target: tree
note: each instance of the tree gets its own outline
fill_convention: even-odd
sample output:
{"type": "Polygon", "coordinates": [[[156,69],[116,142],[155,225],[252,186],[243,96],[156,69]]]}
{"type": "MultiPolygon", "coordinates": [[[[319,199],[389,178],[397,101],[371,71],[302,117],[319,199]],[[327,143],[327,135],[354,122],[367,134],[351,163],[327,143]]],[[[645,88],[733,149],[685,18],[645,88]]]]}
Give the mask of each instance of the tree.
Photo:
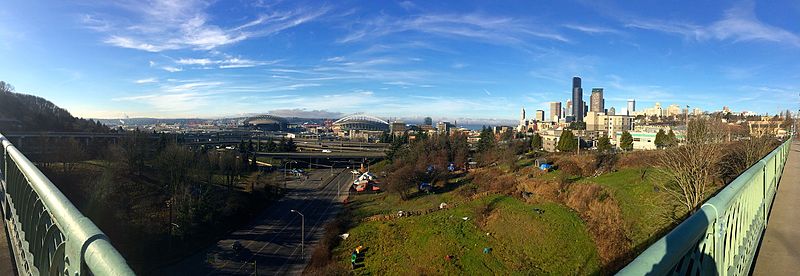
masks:
{"type": "Polygon", "coordinates": [[[491,129],[489,128],[483,127],[483,128],[479,136],[479,140],[477,144],[477,148],[478,152],[485,152],[494,147],[495,143],[495,138],[493,133],[491,129]]]}
{"type": "Polygon", "coordinates": [[[73,138],[68,138],[58,145],[57,151],[57,155],[58,161],[62,163],[62,168],[64,173],[68,173],[72,171],[76,163],[86,158],[85,150],[78,141],[73,138]]]}
{"type": "Polygon", "coordinates": [[[602,153],[609,152],[611,149],[611,144],[609,139],[607,136],[603,135],[598,139],[597,146],[597,150],[602,153]]]}
{"type": "Polygon", "coordinates": [[[558,142],[557,147],[558,150],[564,152],[570,152],[576,150],[578,146],[579,141],[576,141],[576,138],[572,132],[572,131],[568,130],[564,130],[561,134],[561,135],[558,142]]]}
{"type": "Polygon", "coordinates": [[[623,131],[622,135],[620,139],[620,148],[621,148],[625,151],[629,151],[633,150],[633,138],[629,131],[623,131]]]}
{"type": "Polygon", "coordinates": [[[294,141],[293,142],[293,138],[289,138],[285,145],[285,151],[290,152],[295,152],[296,150],[296,145],[294,141]]]}
{"type": "Polygon", "coordinates": [[[537,133],[535,134],[534,134],[531,140],[531,145],[533,149],[537,151],[541,149],[543,145],[542,136],[537,133]]]}
{"type": "Polygon", "coordinates": [[[720,171],[719,160],[723,153],[723,146],[720,142],[723,134],[721,127],[717,122],[704,119],[695,119],[690,122],[687,132],[691,138],[686,145],[666,151],[661,156],[658,163],[660,173],[665,179],[661,185],[664,191],[689,212],[693,212],[705,199],[707,195],[707,187],[713,184],[720,171]]]}
{"type": "Polygon", "coordinates": [[[678,141],[675,134],[672,129],[670,129],[667,135],[667,144],[666,142],[667,147],[673,147],[678,145],[678,141]]]}
{"type": "Polygon", "coordinates": [[[655,146],[660,149],[666,147],[668,138],[666,134],[663,129],[659,129],[658,133],[656,135],[654,142],[655,146]]]}
{"type": "Polygon", "coordinates": [[[513,137],[513,132],[511,129],[507,129],[507,130],[503,132],[500,136],[500,140],[503,141],[510,141],[513,137]]]}

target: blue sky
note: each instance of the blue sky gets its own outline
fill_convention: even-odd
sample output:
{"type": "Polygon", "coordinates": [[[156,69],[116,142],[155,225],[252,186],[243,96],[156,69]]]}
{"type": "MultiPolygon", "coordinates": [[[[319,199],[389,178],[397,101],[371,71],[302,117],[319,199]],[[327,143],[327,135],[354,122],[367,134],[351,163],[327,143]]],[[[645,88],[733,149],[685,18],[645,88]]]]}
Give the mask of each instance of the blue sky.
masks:
{"type": "Polygon", "coordinates": [[[413,117],[420,116],[515,119],[522,105],[529,110],[546,109],[548,101],[566,101],[570,96],[571,76],[582,76],[586,102],[592,86],[605,88],[606,106],[622,111],[628,98],[635,98],[639,109],[658,102],[718,111],[722,106],[763,113],[798,108],[800,65],[800,1],[549,1],[170,1],[32,1],[9,0],[0,7],[0,79],[15,85],[17,91],[45,97],[78,116],[99,118],[132,117],[212,117],[290,109],[347,113],[364,112],[386,117],[413,117]]]}

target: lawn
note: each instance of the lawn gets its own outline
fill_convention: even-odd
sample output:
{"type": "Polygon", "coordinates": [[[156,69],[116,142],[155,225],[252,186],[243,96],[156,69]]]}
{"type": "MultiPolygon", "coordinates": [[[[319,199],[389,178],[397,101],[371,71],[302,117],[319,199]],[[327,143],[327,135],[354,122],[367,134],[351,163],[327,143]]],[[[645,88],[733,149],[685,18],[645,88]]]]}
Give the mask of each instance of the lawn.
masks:
{"type": "MultiPolygon", "coordinates": [[[[592,274],[599,270],[599,262],[594,245],[583,223],[576,214],[567,208],[555,203],[527,204],[508,196],[492,195],[476,200],[462,202],[455,207],[425,215],[395,219],[391,221],[379,221],[360,223],[348,231],[350,237],[334,250],[335,260],[343,266],[349,266],[349,254],[358,244],[367,247],[362,267],[355,270],[357,274],[399,275],[418,274],[546,274],[592,274]],[[482,253],[485,247],[493,248],[490,254],[482,253]],[[454,256],[452,260],[445,260],[448,255],[454,256]],[[483,212],[488,204],[490,211],[483,212]]],[[[454,193],[421,196],[404,202],[380,195],[354,198],[355,218],[378,212],[390,213],[399,210],[417,210],[431,208],[446,199],[456,199],[454,193]]]]}

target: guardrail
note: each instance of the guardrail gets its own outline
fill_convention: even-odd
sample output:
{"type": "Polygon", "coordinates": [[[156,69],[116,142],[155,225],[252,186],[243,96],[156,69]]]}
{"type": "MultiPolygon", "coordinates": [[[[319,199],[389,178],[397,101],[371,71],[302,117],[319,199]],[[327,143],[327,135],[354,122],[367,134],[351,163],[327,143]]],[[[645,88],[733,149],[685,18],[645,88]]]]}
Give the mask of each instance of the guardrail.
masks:
{"type": "Polygon", "coordinates": [[[0,142],[2,146],[0,153],[0,185],[3,217],[11,244],[17,270],[20,275],[134,275],[125,260],[110,243],[107,236],[90,220],[81,213],[46,176],[0,133],[0,142]]]}
{"type": "Polygon", "coordinates": [[[700,209],[685,220],[665,236],[658,240],[618,273],[620,275],[748,275],[762,236],[766,227],[769,214],[790,148],[792,138],[789,139],[739,176],[716,195],[703,204],[700,209]]]}

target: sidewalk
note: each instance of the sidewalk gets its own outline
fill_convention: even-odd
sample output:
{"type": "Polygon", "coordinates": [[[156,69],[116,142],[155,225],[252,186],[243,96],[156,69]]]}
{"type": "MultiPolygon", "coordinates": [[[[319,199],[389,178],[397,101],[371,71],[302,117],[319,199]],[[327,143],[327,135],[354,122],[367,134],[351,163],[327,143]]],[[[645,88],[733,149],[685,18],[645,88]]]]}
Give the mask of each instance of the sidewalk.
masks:
{"type": "Polygon", "coordinates": [[[800,141],[794,140],[780,181],[777,194],[771,212],[766,230],[757,258],[753,275],[797,275],[800,270],[800,211],[800,163],[800,141]]]}
{"type": "Polygon", "coordinates": [[[0,230],[0,275],[16,275],[12,259],[12,254],[11,249],[9,246],[9,242],[8,238],[6,234],[5,221],[4,219],[0,218],[0,227],[3,227],[0,230]]]}

